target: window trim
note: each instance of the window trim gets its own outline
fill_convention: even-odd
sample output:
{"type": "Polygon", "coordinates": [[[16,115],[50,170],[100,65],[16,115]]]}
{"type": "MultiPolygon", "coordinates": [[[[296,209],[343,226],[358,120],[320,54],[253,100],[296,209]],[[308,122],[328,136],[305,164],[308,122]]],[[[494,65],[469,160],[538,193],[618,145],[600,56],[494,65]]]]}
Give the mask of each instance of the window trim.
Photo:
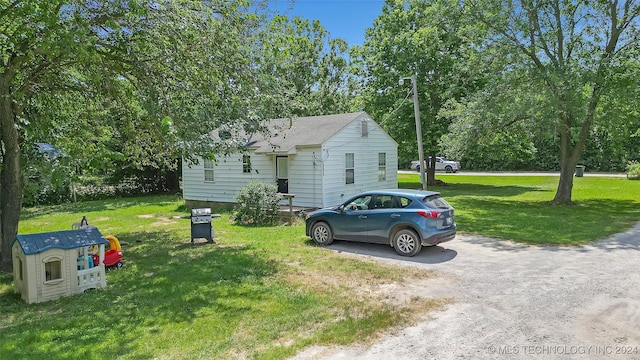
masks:
{"type": "Polygon", "coordinates": [[[204,182],[207,183],[215,182],[215,172],[214,170],[215,164],[212,160],[204,158],[203,161],[204,178],[204,182]],[[208,177],[207,174],[211,174],[208,177]]]}
{"type": "Polygon", "coordinates": [[[250,174],[252,171],[251,159],[250,155],[246,154],[248,155],[242,155],[242,158],[243,174],[250,174]]]}
{"type": "Polygon", "coordinates": [[[382,153],[378,153],[378,180],[379,182],[386,181],[386,153],[384,152],[380,152],[382,153]]]}
{"type": "Polygon", "coordinates": [[[50,285],[57,284],[64,281],[64,260],[61,256],[57,255],[53,255],[42,259],[43,266],[44,278],[43,284],[50,285]],[[57,261],[59,268],[58,267],[59,277],[47,279],[47,265],[49,264],[56,263],[57,261]]]}
{"type": "Polygon", "coordinates": [[[345,153],[345,184],[348,185],[355,184],[355,153],[345,153]],[[351,182],[348,181],[351,180],[351,182]]]}

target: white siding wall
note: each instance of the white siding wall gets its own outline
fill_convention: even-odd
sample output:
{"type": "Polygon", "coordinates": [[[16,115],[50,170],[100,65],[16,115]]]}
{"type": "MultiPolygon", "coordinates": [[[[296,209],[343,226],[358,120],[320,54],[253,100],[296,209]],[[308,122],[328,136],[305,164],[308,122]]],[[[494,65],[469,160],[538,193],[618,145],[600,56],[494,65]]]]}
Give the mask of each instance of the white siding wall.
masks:
{"type": "Polygon", "coordinates": [[[321,151],[320,147],[311,147],[309,148],[298,148],[297,153],[289,156],[289,193],[295,194],[293,201],[293,206],[308,207],[321,207],[323,202],[322,185],[322,172],[321,151]]]}
{"type": "Polygon", "coordinates": [[[361,119],[357,119],[323,144],[322,154],[324,172],[323,195],[324,206],[329,206],[337,204],[362,191],[378,189],[397,188],[397,172],[398,166],[397,145],[373,120],[368,120],[368,136],[362,137],[361,119]],[[354,153],[355,171],[355,183],[346,185],[345,172],[345,153],[354,153]],[[386,181],[378,181],[378,153],[386,153],[386,181]]]}
{"type": "MultiPolygon", "coordinates": [[[[351,123],[328,140],[322,147],[309,147],[297,148],[296,154],[289,155],[289,193],[295,194],[292,205],[304,207],[324,207],[337,204],[362,191],[387,188],[397,188],[397,175],[398,163],[396,142],[375,123],[366,116],[362,116],[351,123]],[[345,184],[345,153],[354,153],[355,161],[355,184],[345,184]],[[378,181],[378,153],[386,153],[386,181],[378,181]],[[368,119],[368,135],[363,138],[361,120],[368,119]]],[[[199,165],[183,166],[184,200],[227,202],[234,202],[237,191],[254,179],[275,184],[275,155],[251,154],[252,171],[250,174],[242,172],[242,155],[238,154],[219,159],[214,169],[215,182],[205,182],[203,160],[199,165]]]]}
{"type": "Polygon", "coordinates": [[[202,161],[197,165],[189,166],[183,162],[183,192],[185,200],[191,200],[225,202],[235,202],[235,197],[238,190],[246,185],[252,180],[258,180],[270,183],[275,183],[275,166],[273,162],[273,158],[260,154],[250,154],[252,169],[251,173],[243,173],[242,154],[234,154],[227,157],[220,157],[214,168],[214,182],[204,182],[204,162],[202,161]]]}

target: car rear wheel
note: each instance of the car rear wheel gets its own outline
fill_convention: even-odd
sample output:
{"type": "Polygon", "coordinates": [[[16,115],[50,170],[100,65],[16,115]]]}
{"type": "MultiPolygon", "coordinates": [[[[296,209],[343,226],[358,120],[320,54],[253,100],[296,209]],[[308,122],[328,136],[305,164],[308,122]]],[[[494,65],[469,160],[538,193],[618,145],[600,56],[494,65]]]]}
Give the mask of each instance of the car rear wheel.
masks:
{"type": "Polygon", "coordinates": [[[393,246],[395,250],[399,255],[404,256],[413,256],[419,253],[422,247],[421,241],[419,237],[413,230],[407,229],[402,229],[395,233],[393,237],[393,246]]]}
{"type": "Polygon", "coordinates": [[[333,241],[333,237],[332,230],[326,222],[319,222],[313,225],[311,233],[312,239],[315,243],[319,245],[324,246],[330,245],[333,241]]]}
{"type": "Polygon", "coordinates": [[[448,164],[445,168],[445,170],[447,173],[451,173],[453,172],[453,168],[449,165],[448,164]]]}

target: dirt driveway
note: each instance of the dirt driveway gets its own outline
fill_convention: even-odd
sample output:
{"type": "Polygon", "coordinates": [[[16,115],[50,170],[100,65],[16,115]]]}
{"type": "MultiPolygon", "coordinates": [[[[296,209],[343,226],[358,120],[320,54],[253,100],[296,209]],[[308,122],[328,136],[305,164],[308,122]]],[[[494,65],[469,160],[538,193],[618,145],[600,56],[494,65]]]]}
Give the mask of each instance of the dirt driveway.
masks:
{"type": "Polygon", "coordinates": [[[386,334],[378,341],[369,347],[313,347],[299,354],[295,359],[542,359],[640,359],[640,222],[630,230],[594,244],[580,247],[534,247],[480,237],[459,235],[456,239],[439,247],[424,248],[418,256],[409,259],[396,256],[393,249],[383,246],[337,242],[330,249],[404,266],[431,269],[441,276],[402,288],[409,295],[454,299],[451,304],[413,326],[386,334]]]}

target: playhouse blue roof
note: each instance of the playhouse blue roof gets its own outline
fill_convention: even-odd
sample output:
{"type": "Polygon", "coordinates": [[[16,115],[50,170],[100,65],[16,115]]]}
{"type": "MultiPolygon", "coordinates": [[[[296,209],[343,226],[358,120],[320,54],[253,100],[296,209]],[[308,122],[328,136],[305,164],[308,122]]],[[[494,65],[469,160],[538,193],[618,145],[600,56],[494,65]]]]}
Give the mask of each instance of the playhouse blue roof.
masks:
{"type": "Polygon", "coordinates": [[[17,235],[15,242],[17,240],[26,256],[43,252],[53,248],[72,249],[87,246],[106,244],[110,243],[105,240],[99,230],[95,228],[87,228],[85,229],[71,230],[21,235],[17,235]]]}

